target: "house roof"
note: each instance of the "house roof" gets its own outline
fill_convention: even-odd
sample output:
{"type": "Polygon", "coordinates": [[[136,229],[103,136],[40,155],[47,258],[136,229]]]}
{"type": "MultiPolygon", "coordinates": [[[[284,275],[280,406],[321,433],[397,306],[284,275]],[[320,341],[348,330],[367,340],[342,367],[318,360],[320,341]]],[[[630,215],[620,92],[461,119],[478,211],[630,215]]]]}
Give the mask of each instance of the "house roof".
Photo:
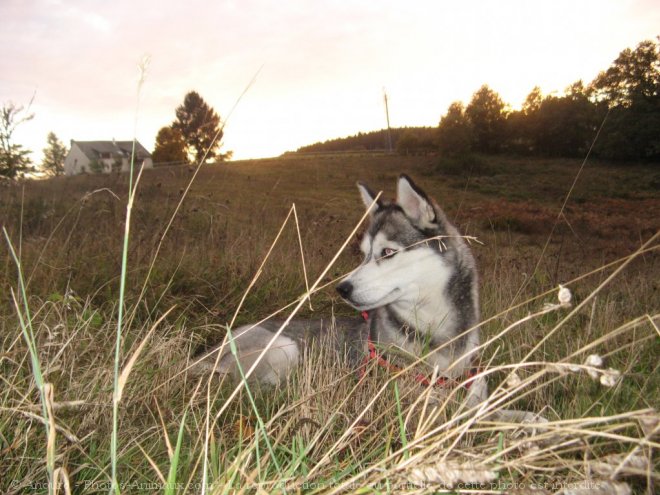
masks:
{"type": "MultiPolygon", "coordinates": [[[[133,146],[133,141],[77,141],[71,140],[71,147],[75,143],[86,156],[91,160],[95,160],[100,158],[102,154],[109,154],[113,157],[123,157],[130,158],[133,146]]],[[[138,141],[135,141],[135,152],[137,158],[142,159],[152,156],[138,141]]]]}

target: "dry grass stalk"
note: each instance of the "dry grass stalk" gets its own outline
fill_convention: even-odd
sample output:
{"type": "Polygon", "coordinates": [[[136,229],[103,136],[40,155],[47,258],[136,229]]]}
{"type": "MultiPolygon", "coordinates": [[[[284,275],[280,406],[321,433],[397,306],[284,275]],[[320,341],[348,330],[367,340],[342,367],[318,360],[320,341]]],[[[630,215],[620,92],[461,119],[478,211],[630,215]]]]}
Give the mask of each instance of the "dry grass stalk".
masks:
{"type": "MultiPolygon", "coordinates": [[[[566,489],[587,490],[586,479],[634,476],[637,484],[660,482],[651,457],[642,466],[643,453],[657,450],[658,417],[653,395],[654,365],[647,360],[658,334],[658,315],[648,311],[653,301],[649,273],[654,273],[657,245],[647,246],[631,256],[603,264],[591,255],[606,243],[582,246],[591,258],[563,260],[559,276],[573,292],[571,302],[578,304],[588,298],[588,305],[558,323],[568,295],[548,312],[539,312],[539,301],[559,294],[552,278],[531,281],[526,302],[509,304],[521,280],[516,274],[529,271],[534,238],[514,235],[510,244],[496,233],[481,230],[478,237],[486,240],[482,253],[484,323],[486,367],[495,395],[483,412],[460,410],[461,391],[435,402],[430,391],[401,390],[400,405],[393,398],[394,377],[373,369],[362,383],[333,354],[320,351],[309,355],[295,378],[282,390],[262,393],[259,407],[286,483],[317,483],[316,493],[356,491],[363,486],[383,487],[384,480],[395,482],[418,468],[420,478],[441,480],[437,452],[467,480],[468,467],[499,473],[499,482],[566,483],[566,489]],[[488,421],[488,414],[506,406],[542,410],[546,404],[557,409],[544,412],[551,420],[541,427],[488,421]],[[628,260],[629,277],[609,278],[597,298],[590,296],[596,278],[604,279],[628,260]],[[560,327],[531,359],[524,356],[550,329],[560,327]],[[612,388],[599,386],[610,368],[622,371],[612,388]],[[589,353],[603,357],[603,363],[585,362],[589,353]],[[403,433],[399,428],[398,405],[404,422],[403,433]],[[587,368],[592,368],[596,382],[589,378],[587,368]]],[[[207,493],[247,493],[252,485],[265,492],[278,490],[273,460],[257,434],[241,440],[234,426],[239,417],[245,422],[243,433],[253,426],[241,393],[224,409],[227,392],[217,380],[209,381],[203,400],[194,400],[200,387],[185,370],[191,350],[202,338],[222,331],[219,321],[229,321],[241,297],[235,288],[245,289],[267,248],[278,225],[253,227],[238,215],[264,212],[251,196],[244,199],[233,197],[228,231],[218,230],[216,220],[206,241],[187,241],[193,230],[185,230],[176,243],[150,236],[148,227],[155,225],[149,211],[136,213],[136,258],[148,265],[150,251],[139,252],[146,243],[162,244],[160,269],[168,282],[155,288],[167,296],[154,306],[131,299],[128,310],[132,317],[123,338],[138,348],[124,365],[122,384],[120,479],[127,482],[146,478],[161,483],[171,450],[168,433],[176,429],[183,409],[191,407],[185,442],[189,458],[180,464],[187,481],[203,481],[207,493]],[[181,265],[195,282],[193,290],[177,296],[168,283],[180,275],[181,265]],[[183,310],[152,331],[161,310],[150,310],[175,301],[183,310]],[[208,310],[186,305],[190,300],[208,305],[208,310]],[[183,252],[196,261],[186,266],[181,261],[183,252]],[[235,267],[250,266],[249,277],[235,267]]],[[[114,207],[112,198],[97,193],[73,205],[82,226],[93,224],[98,235],[87,239],[75,222],[54,234],[48,251],[41,240],[53,232],[26,224],[25,267],[34,265],[31,301],[37,346],[47,381],[57,388],[60,402],[50,401],[50,410],[58,415],[53,428],[71,443],[59,442],[56,461],[81,466],[70,474],[72,492],[81,491],[84,481],[107,479],[100,456],[107,455],[112,362],[109,358],[116,306],[104,302],[104,289],[80,290],[80,260],[102,260],[101,252],[114,250],[113,233],[99,218],[114,207]],[[59,267],[72,265],[71,288],[60,301],[47,300],[56,285],[59,267]]],[[[0,451],[13,477],[24,480],[44,479],[43,437],[33,425],[39,405],[14,316],[3,316],[0,361],[3,366],[0,411],[9,428],[2,432],[0,451]],[[29,465],[23,460],[30,455],[43,461],[29,465]]],[[[241,307],[249,318],[264,314],[294,298],[299,291],[283,286],[282,279],[303,281],[305,267],[291,265],[293,245],[304,245],[310,275],[321,271],[340,240],[302,234],[298,227],[285,253],[274,252],[261,277],[241,307]]],[[[232,181],[263,173],[245,163],[243,170],[226,167],[227,179],[200,193],[199,205],[212,203],[204,195],[233,193],[232,181]]],[[[333,298],[317,288],[330,286],[355,261],[350,259],[315,288],[304,284],[304,298],[315,297],[314,306],[326,314],[333,298]]],[[[297,203],[300,225],[304,227],[319,200],[297,203]]],[[[347,206],[342,183],[329,193],[323,204],[347,206]]],[[[602,481],[602,490],[625,490],[625,485],[602,481]]],[[[70,180],[90,185],[98,178],[86,177],[70,180]]],[[[419,485],[416,493],[432,491],[419,485]]],[[[136,210],[148,202],[136,200],[136,210]]],[[[620,256],[620,244],[611,249],[620,256]]]]}
{"type": "Polygon", "coordinates": [[[611,454],[590,462],[589,467],[595,474],[602,477],[613,478],[631,476],[645,476],[649,474],[649,470],[652,466],[648,458],[641,455],[611,454]]]}
{"type": "Polygon", "coordinates": [[[450,489],[460,484],[470,484],[480,485],[489,483],[496,479],[498,475],[496,470],[466,462],[460,463],[452,461],[416,467],[407,472],[405,476],[408,480],[418,486],[429,488],[433,487],[438,488],[450,489]]]}
{"type": "Polygon", "coordinates": [[[632,495],[631,486],[624,482],[617,482],[606,480],[586,480],[584,481],[567,483],[570,487],[559,490],[553,495],[632,495]]]}

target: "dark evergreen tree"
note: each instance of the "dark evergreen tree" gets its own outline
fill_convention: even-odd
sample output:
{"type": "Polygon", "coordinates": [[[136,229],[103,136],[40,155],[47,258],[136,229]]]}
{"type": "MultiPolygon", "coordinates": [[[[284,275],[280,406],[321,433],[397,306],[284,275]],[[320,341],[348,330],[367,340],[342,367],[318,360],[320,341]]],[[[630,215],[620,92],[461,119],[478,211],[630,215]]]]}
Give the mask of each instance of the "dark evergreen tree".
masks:
{"type": "Polygon", "coordinates": [[[186,151],[188,155],[195,163],[204,162],[216,157],[223,136],[223,132],[220,126],[220,118],[213,108],[194,90],[185,95],[183,104],[176,108],[176,118],[171,127],[181,133],[186,144],[186,151]]]}

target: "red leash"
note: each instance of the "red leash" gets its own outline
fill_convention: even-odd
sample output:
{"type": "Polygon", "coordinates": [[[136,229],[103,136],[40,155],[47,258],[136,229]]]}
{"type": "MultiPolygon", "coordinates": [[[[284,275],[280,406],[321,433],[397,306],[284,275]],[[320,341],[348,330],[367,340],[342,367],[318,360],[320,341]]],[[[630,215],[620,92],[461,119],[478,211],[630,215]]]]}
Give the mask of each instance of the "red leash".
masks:
{"type": "MultiPolygon", "coordinates": [[[[451,388],[462,385],[465,389],[469,389],[475,380],[469,380],[479,374],[479,368],[472,368],[466,372],[467,383],[462,383],[457,380],[446,377],[438,377],[434,382],[427,376],[420,373],[416,374],[415,381],[425,386],[435,386],[443,388],[451,388]]],[[[401,372],[402,369],[386,360],[383,356],[378,353],[370,335],[368,337],[368,353],[365,357],[359,371],[359,378],[361,379],[365,376],[367,363],[372,360],[377,360],[378,365],[392,372],[401,372]]],[[[364,311],[361,314],[365,321],[368,321],[369,316],[368,312],[364,311]]]]}

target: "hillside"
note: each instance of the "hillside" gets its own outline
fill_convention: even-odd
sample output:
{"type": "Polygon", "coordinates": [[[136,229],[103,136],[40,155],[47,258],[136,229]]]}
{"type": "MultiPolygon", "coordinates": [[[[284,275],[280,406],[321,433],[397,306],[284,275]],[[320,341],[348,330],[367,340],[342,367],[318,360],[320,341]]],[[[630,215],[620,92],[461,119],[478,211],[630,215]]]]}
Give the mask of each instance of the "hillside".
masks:
{"type": "Polygon", "coordinates": [[[348,137],[332,139],[301,147],[296,151],[300,153],[321,152],[376,151],[388,150],[389,143],[387,139],[391,139],[392,150],[397,150],[400,145],[400,141],[403,136],[413,136],[417,140],[416,149],[423,150],[429,150],[435,148],[437,129],[430,127],[403,127],[390,129],[389,138],[387,129],[361,133],[348,137]]]}
{"type": "MultiPolygon", "coordinates": [[[[262,248],[255,238],[267,244],[292,203],[296,203],[306,237],[315,245],[317,236],[327,236],[322,227],[349,225],[362,214],[353,183],[362,179],[389,193],[399,171],[409,173],[432,191],[457,222],[473,234],[489,239],[500,234],[529,236],[540,245],[551,229],[563,199],[580,165],[576,160],[528,160],[499,157],[477,157],[467,164],[447,159],[388,156],[332,156],[304,159],[290,158],[229,163],[218,167],[203,167],[161,247],[157,271],[162,283],[175,275],[174,293],[190,293],[209,301],[225,292],[232,293],[230,285],[251,275],[262,248]],[[233,276],[230,280],[221,275],[228,249],[240,249],[253,252],[248,263],[232,263],[233,276]],[[240,233],[254,221],[251,216],[267,221],[246,237],[240,233]],[[209,281],[196,287],[195,280],[209,281]],[[250,237],[252,244],[242,245],[250,237]]],[[[8,186],[1,202],[5,224],[12,239],[19,235],[18,219],[22,217],[23,254],[26,267],[35,262],[32,287],[44,296],[69,284],[78,293],[102,298],[96,287],[104,283],[106,295],[112,298],[116,265],[120,249],[127,175],[95,176],[88,175],[28,183],[23,205],[21,187],[8,186]],[[46,248],[39,248],[44,239],[50,239],[46,248]]],[[[593,260],[596,264],[631,250],[656,227],[652,212],[657,206],[658,173],[651,167],[614,167],[601,164],[589,164],[572,192],[563,220],[550,244],[563,243],[563,257],[570,255],[587,259],[595,253],[610,253],[609,258],[593,260]]],[[[186,167],[145,171],[136,201],[131,249],[132,273],[137,282],[191,176],[186,167]]],[[[320,248],[318,260],[311,260],[319,270],[339,241],[339,237],[320,248]]],[[[6,289],[15,281],[8,267],[2,287],[6,289]]],[[[247,255],[235,253],[237,260],[247,255]]],[[[342,235],[333,227],[333,234],[342,235]]]]}
{"type": "Polygon", "coordinates": [[[128,248],[126,297],[118,301],[128,182],[126,175],[64,177],[2,186],[0,217],[19,259],[27,297],[19,296],[17,269],[6,243],[2,249],[0,320],[3,336],[0,352],[0,450],[3,460],[0,493],[25,493],[31,480],[46,478],[48,454],[66,469],[75,493],[107,490],[111,435],[115,344],[120,346],[119,370],[126,371],[118,412],[119,478],[129,486],[163,486],[169,471],[191,487],[208,478],[211,493],[249,491],[257,480],[266,493],[279,493],[284,482],[291,493],[340,489],[348,492],[383,482],[405,483],[414,478],[404,466],[420,451],[432,469],[439,469],[438,452],[443,454],[442,466],[484,460],[507,486],[558,485],[592,479],[592,474],[633,451],[643,464],[642,475],[630,467],[617,474],[641,492],[648,483],[658,481],[655,460],[644,453],[650,441],[645,424],[656,419],[660,403],[657,281],[660,277],[658,233],[660,175],[655,167],[589,162],[578,177],[581,161],[478,156],[453,160],[431,156],[299,154],[276,159],[233,162],[202,168],[186,193],[195,172],[182,166],[145,170],[136,191],[128,248]],[[320,347],[312,350],[288,385],[276,390],[243,389],[233,397],[233,385],[194,371],[195,356],[223,338],[235,315],[235,325],[257,321],[285,307],[284,316],[306,290],[304,272],[313,284],[348,238],[348,247],[320,280],[321,287],[297,316],[329,319],[331,315],[359,316],[334,293],[335,283],[361,261],[358,238],[349,235],[365,211],[354,184],[359,179],[392,198],[399,173],[411,174],[469,239],[480,270],[482,333],[482,362],[492,388],[512,392],[505,406],[543,413],[551,422],[549,430],[462,416],[462,389],[444,400],[378,368],[359,384],[354,371],[320,347]],[[604,357],[606,368],[622,373],[614,388],[591,379],[584,364],[591,353],[604,357]],[[35,361],[49,385],[54,438],[46,442],[35,361]],[[293,215],[262,269],[262,264],[294,203],[306,268],[302,264],[293,215]],[[573,307],[556,306],[558,283],[571,288],[573,307]],[[123,331],[117,341],[117,312],[125,307],[123,331]]]}

